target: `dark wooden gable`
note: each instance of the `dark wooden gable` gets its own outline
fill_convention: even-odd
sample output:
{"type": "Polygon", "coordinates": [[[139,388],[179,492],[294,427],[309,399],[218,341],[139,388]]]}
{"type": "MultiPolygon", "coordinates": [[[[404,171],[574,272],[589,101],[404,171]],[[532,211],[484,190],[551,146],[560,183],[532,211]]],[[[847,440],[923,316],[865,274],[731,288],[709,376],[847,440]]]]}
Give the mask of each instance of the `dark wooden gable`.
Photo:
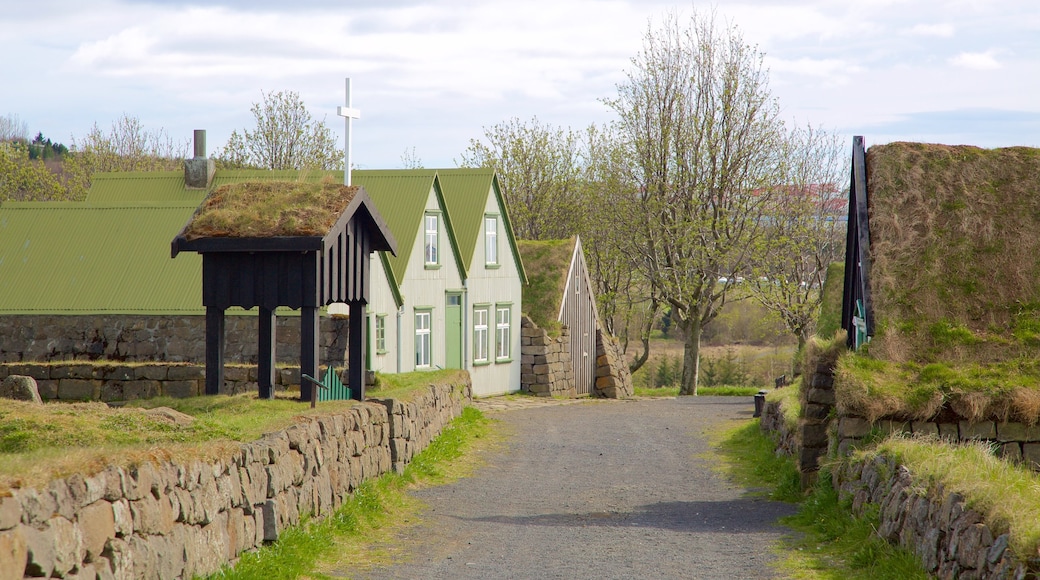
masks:
{"type": "Polygon", "coordinates": [[[842,315],[842,328],[847,331],[847,346],[856,349],[874,335],[874,322],[870,283],[870,257],[869,214],[865,154],[863,137],[857,135],[853,140],[853,144],[845,266],[845,278],[842,315]]]}
{"type": "MultiPolygon", "coordinates": [[[[374,251],[396,252],[396,241],[363,188],[358,188],[353,198],[330,230],[322,236],[232,237],[206,237],[188,240],[183,231],[172,241],[172,256],[184,251],[200,252],[203,257],[203,303],[207,310],[206,394],[218,394],[223,386],[223,355],[224,311],[229,307],[259,308],[258,382],[261,397],[270,398],[273,394],[274,350],[274,310],[280,306],[301,310],[301,374],[318,376],[318,308],[336,302],[345,302],[351,307],[349,356],[350,382],[353,398],[362,399],[364,395],[365,308],[369,298],[369,256],[374,251]]],[[[301,383],[301,399],[310,399],[311,383],[301,383]]]]}

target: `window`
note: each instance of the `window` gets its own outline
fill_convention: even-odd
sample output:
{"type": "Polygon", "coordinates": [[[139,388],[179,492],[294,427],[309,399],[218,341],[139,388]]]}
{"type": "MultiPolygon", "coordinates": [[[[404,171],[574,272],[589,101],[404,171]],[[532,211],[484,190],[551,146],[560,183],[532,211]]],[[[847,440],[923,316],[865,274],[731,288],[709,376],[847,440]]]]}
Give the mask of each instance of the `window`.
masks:
{"type": "Polygon", "coordinates": [[[430,265],[439,263],[438,240],[439,242],[438,227],[439,216],[436,214],[426,214],[424,221],[425,257],[425,263],[430,265]]]}
{"type": "Polygon", "coordinates": [[[415,311],[415,364],[416,368],[429,368],[431,365],[431,311],[415,311]]]}
{"type": "Polygon", "coordinates": [[[497,243],[498,232],[497,228],[498,220],[497,216],[485,216],[484,222],[485,230],[485,259],[487,265],[498,265],[498,241],[497,243]]]}
{"type": "Polygon", "coordinates": [[[474,326],[474,336],[473,340],[474,348],[473,359],[474,363],[487,363],[489,354],[488,347],[489,329],[488,325],[489,311],[489,306],[475,307],[473,316],[474,326]]]}
{"type": "Polygon", "coordinates": [[[386,315],[375,315],[375,328],[374,332],[375,338],[375,347],[377,355],[386,353],[386,337],[385,333],[386,329],[386,315]]]}
{"type": "Polygon", "coordinates": [[[511,354],[510,341],[510,306],[498,306],[496,309],[496,360],[500,360],[509,359],[511,354]]]}

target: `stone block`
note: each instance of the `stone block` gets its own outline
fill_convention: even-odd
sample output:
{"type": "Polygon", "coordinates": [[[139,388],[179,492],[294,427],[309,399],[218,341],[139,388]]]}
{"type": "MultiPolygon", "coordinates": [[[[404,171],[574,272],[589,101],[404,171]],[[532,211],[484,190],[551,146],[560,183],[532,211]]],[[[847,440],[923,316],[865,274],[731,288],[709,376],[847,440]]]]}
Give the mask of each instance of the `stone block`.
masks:
{"type": "Polygon", "coordinates": [[[960,439],[958,425],[957,423],[938,423],[939,434],[940,438],[947,439],[951,441],[957,441],[960,439]]]}
{"type": "Polygon", "coordinates": [[[99,396],[100,400],[105,402],[125,400],[124,390],[123,387],[124,383],[121,381],[106,381],[101,385],[99,396]]]}
{"type": "Polygon", "coordinates": [[[1030,442],[1021,444],[1023,460],[1035,470],[1040,469],[1040,443],[1030,442]]]}
{"type": "Polygon", "coordinates": [[[923,421],[913,421],[911,424],[911,429],[914,435],[929,435],[937,437],[939,436],[939,426],[935,423],[923,421]]]}
{"type": "Polygon", "coordinates": [[[809,447],[826,447],[828,439],[827,430],[827,426],[819,424],[805,424],[800,427],[802,445],[809,447]]]}
{"type": "Polygon", "coordinates": [[[229,381],[248,382],[249,380],[249,368],[244,366],[225,366],[224,372],[225,380],[229,381]]]}
{"type": "Polygon", "coordinates": [[[867,436],[872,429],[872,424],[865,419],[860,417],[843,416],[839,419],[838,434],[840,438],[861,438],[867,436]]]}
{"type": "Polygon", "coordinates": [[[37,380],[30,376],[22,375],[9,375],[0,382],[0,398],[33,402],[38,404],[42,404],[42,400],[38,387],[37,380]]]}
{"type": "Polygon", "coordinates": [[[1009,422],[1005,423],[996,423],[996,440],[1007,442],[1012,441],[1025,442],[1033,442],[1040,441],[1040,425],[1034,425],[1030,426],[1017,422],[1009,422]]]}
{"type": "Polygon", "coordinates": [[[101,381],[97,380],[77,379],[60,379],[58,385],[58,399],[69,401],[80,401],[95,400],[99,397],[100,391],[101,381]]]}
{"type": "Polygon", "coordinates": [[[167,380],[162,383],[162,392],[164,395],[176,398],[184,398],[198,396],[200,392],[199,386],[200,382],[196,380],[167,380]]]}
{"type": "Polygon", "coordinates": [[[20,522],[22,518],[22,510],[19,502],[14,496],[10,496],[0,498],[0,531],[15,528],[20,522]]]}
{"type": "Polygon", "coordinates": [[[830,414],[830,412],[833,407],[829,405],[814,403],[810,403],[804,406],[804,418],[809,421],[814,422],[820,422],[826,420],[830,414]]]}
{"type": "Polygon", "coordinates": [[[168,365],[158,364],[147,364],[135,368],[135,379],[155,380],[159,381],[168,379],[168,365]]]}
{"type": "Polygon", "coordinates": [[[52,379],[50,380],[38,380],[37,382],[38,392],[42,400],[47,401],[57,399],[58,393],[58,387],[59,381],[52,379]]]}
{"type": "Polygon", "coordinates": [[[833,389],[833,375],[817,372],[813,374],[810,384],[810,387],[822,389],[833,389]]]}
{"type": "Polygon", "coordinates": [[[21,529],[16,528],[0,532],[0,580],[17,580],[22,578],[25,570],[28,557],[28,547],[21,529]]]}
{"type": "Polygon", "coordinates": [[[204,366],[192,365],[175,365],[169,367],[167,371],[167,380],[174,381],[205,379],[205,370],[204,366]]]}
{"type": "Polygon", "coordinates": [[[975,423],[962,420],[958,424],[959,435],[961,440],[982,439],[991,440],[996,438],[996,431],[995,422],[991,421],[982,421],[975,423]]]}
{"type": "Polygon", "coordinates": [[[116,366],[104,366],[98,367],[101,372],[101,376],[97,378],[112,381],[127,381],[135,379],[136,371],[133,367],[121,365],[116,366]]]}
{"type": "Polygon", "coordinates": [[[86,552],[87,559],[91,560],[100,556],[108,540],[116,537],[115,521],[112,504],[104,500],[100,500],[88,505],[81,509],[77,517],[77,523],[82,533],[84,547],[86,552]]]}
{"type": "Polygon", "coordinates": [[[1021,443],[1016,441],[1001,443],[999,449],[999,455],[1004,459],[1017,462],[1022,460],[1022,452],[1021,443]]]}
{"type": "Polygon", "coordinates": [[[158,397],[161,393],[161,382],[154,380],[135,380],[137,381],[128,382],[123,385],[123,394],[125,400],[144,399],[158,397]]]}
{"type": "Polygon", "coordinates": [[[889,420],[881,420],[876,423],[875,426],[882,433],[886,435],[894,433],[910,433],[911,429],[910,424],[906,422],[889,420]]]}

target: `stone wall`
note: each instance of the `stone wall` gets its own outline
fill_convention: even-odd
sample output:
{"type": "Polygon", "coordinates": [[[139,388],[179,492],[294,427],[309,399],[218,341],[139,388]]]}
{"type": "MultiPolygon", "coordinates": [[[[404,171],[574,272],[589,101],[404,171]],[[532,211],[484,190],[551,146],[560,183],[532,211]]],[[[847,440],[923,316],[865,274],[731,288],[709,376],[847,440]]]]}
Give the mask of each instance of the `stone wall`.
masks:
{"type": "Polygon", "coordinates": [[[111,466],[97,474],[55,480],[42,489],[15,489],[12,496],[0,498],[0,578],[34,577],[174,579],[211,574],[243,553],[278,539],[286,528],[296,525],[305,514],[327,515],[341,505],[362,481],[402,467],[460,413],[470,385],[466,384],[433,385],[410,401],[382,400],[357,404],[347,411],[309,418],[286,429],[244,445],[229,459],[215,462],[145,463],[125,468],[111,466]]]}
{"type": "MultiPolygon", "coordinates": [[[[109,402],[167,396],[180,398],[203,395],[205,391],[205,369],[203,365],[159,363],[124,364],[114,363],[52,363],[0,363],[0,381],[10,375],[30,376],[35,379],[41,397],[45,400],[79,401],[94,400],[109,402]]],[[[256,365],[225,365],[225,383],[221,394],[233,394],[258,391],[256,365]]],[[[275,389],[285,389],[300,384],[300,368],[276,368],[275,389]]]]}
{"type": "Polygon", "coordinates": [[[819,468],[819,459],[827,454],[830,442],[828,433],[835,406],[835,396],[833,386],[833,376],[837,357],[828,356],[819,358],[812,366],[811,372],[802,378],[805,383],[800,394],[799,430],[797,455],[802,489],[807,489],[815,482],[819,468]]]}
{"type": "Polygon", "coordinates": [[[551,338],[545,329],[540,328],[528,316],[521,316],[521,390],[540,396],[551,396],[572,397],[576,396],[571,359],[569,337],[569,329],[564,325],[558,338],[551,338]]]}
{"type": "Polygon", "coordinates": [[[597,328],[596,333],[597,350],[595,392],[596,396],[608,398],[627,398],[634,395],[632,379],[625,356],[616,340],[601,329],[597,328]]]}
{"type": "Polygon", "coordinates": [[[1024,463],[1036,470],[1040,470],[1040,425],[1029,425],[1017,422],[1004,422],[992,421],[970,422],[959,418],[951,413],[941,413],[938,419],[931,421],[908,421],[884,419],[872,423],[864,418],[850,415],[839,417],[837,433],[839,452],[843,454],[860,440],[875,431],[884,434],[896,432],[937,436],[952,442],[983,441],[989,442],[1001,457],[1011,461],[1024,463]]]}
{"type": "MultiPolygon", "coordinates": [[[[0,317],[0,362],[68,360],[89,360],[205,362],[205,316],[100,315],[96,316],[12,315],[0,317]]],[[[257,363],[258,338],[257,317],[245,315],[226,316],[225,353],[227,362],[257,363]]],[[[323,317],[320,321],[320,357],[328,364],[342,366],[346,360],[347,320],[336,317],[323,317]]],[[[279,316],[276,320],[278,362],[292,363],[299,361],[300,321],[299,316],[279,316]]]]}
{"type": "Polygon", "coordinates": [[[916,554],[926,570],[941,578],[1036,578],[1040,568],[1017,560],[1008,548],[1008,534],[997,535],[985,524],[981,515],[967,508],[963,497],[953,493],[943,496],[934,489],[926,491],[927,486],[914,481],[913,474],[890,458],[880,456],[873,459],[850,462],[835,472],[833,482],[843,499],[851,499],[853,512],[861,515],[870,504],[879,509],[880,523],[876,533],[891,543],[903,546],[916,554]]]}
{"type": "Polygon", "coordinates": [[[798,439],[798,429],[790,429],[785,419],[780,402],[767,400],[760,421],[760,427],[763,432],[770,434],[775,438],[778,453],[797,457],[800,450],[798,439]]]}

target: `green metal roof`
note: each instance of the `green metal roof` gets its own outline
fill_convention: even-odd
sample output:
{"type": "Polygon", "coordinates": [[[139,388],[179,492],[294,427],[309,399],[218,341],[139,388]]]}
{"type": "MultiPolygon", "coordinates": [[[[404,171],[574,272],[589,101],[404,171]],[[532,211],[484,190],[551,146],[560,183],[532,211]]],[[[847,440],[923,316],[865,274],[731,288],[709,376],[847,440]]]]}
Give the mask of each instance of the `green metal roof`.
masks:
{"type": "Polygon", "coordinates": [[[495,171],[491,169],[480,168],[442,169],[437,170],[447,207],[452,216],[456,234],[464,262],[469,269],[473,269],[473,261],[483,228],[483,222],[488,194],[493,192],[502,211],[502,222],[504,226],[507,240],[517,265],[521,279],[525,285],[527,280],[525,268],[513,233],[506,206],[503,200],[495,171]]]}
{"type": "Polygon", "coordinates": [[[39,203],[41,202],[4,203],[0,210],[0,314],[200,314],[204,312],[201,296],[201,258],[197,255],[186,255],[175,260],[170,259],[169,243],[196,209],[196,203],[172,203],[96,204],[77,202],[39,203]]]}
{"type": "Polygon", "coordinates": [[[185,188],[183,171],[166,171],[162,172],[120,172],[97,174],[92,180],[92,184],[86,199],[87,203],[121,203],[134,202],[193,203],[197,205],[207,195],[207,190],[189,189],[185,188]]]}
{"type": "Polygon", "coordinates": [[[464,280],[466,271],[465,264],[459,252],[453,217],[445,201],[436,171],[419,169],[415,170],[358,170],[352,172],[352,184],[364,187],[388,225],[398,244],[397,256],[386,255],[386,263],[390,268],[393,282],[397,287],[394,293],[399,294],[416,237],[420,231],[428,197],[431,189],[435,192],[439,204],[444,210],[443,217],[454,257],[464,280]]]}

